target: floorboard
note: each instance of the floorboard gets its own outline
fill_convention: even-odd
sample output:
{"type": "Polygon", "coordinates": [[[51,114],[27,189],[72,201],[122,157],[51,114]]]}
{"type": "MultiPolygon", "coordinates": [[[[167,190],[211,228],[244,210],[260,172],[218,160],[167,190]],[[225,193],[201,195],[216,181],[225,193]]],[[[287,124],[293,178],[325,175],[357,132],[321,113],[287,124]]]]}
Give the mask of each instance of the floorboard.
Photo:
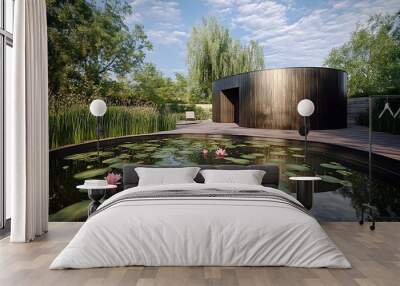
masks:
{"type": "Polygon", "coordinates": [[[370,231],[368,225],[360,226],[354,222],[333,222],[331,223],[321,223],[324,229],[352,263],[353,268],[348,270],[338,269],[315,269],[280,267],[137,267],[109,268],[78,270],[48,270],[49,264],[80,228],[81,223],[50,223],[49,233],[29,244],[10,244],[7,238],[0,240],[0,286],[15,286],[19,285],[40,286],[50,285],[54,286],[97,285],[172,286],[188,285],[199,286],[214,286],[218,285],[235,286],[297,285],[302,286],[336,285],[357,286],[399,286],[400,260],[400,222],[394,222],[378,223],[376,231],[370,231]]]}

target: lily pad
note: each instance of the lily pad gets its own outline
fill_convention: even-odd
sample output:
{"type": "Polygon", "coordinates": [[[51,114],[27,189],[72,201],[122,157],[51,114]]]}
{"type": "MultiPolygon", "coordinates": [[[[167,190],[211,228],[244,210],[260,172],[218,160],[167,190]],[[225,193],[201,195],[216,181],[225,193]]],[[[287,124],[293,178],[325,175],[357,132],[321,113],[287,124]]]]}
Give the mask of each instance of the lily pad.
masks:
{"type": "Polygon", "coordinates": [[[279,156],[285,156],[288,154],[284,151],[273,151],[269,153],[272,155],[279,156]]]}
{"type": "Polygon", "coordinates": [[[117,157],[120,159],[128,159],[132,156],[131,155],[124,153],[122,154],[121,154],[117,157]]]}
{"type": "Polygon", "coordinates": [[[164,147],[159,151],[157,152],[160,153],[173,153],[177,151],[178,149],[175,147],[164,147]]]}
{"type": "Polygon", "coordinates": [[[255,140],[257,141],[245,141],[244,143],[251,146],[251,147],[258,148],[265,148],[270,147],[270,145],[263,141],[259,141],[255,140]]]}
{"type": "Polygon", "coordinates": [[[263,146],[267,144],[263,141],[261,140],[248,140],[250,141],[245,141],[245,143],[253,145],[258,145],[262,144],[263,146]]]}
{"type": "Polygon", "coordinates": [[[67,156],[64,158],[65,160],[84,161],[93,161],[97,160],[98,156],[97,158],[98,154],[101,157],[110,157],[114,155],[114,153],[112,152],[100,151],[102,152],[97,153],[97,151],[93,151],[95,152],[80,153],[67,156]]]}
{"type": "Polygon", "coordinates": [[[351,182],[346,180],[342,180],[341,183],[343,186],[348,187],[352,187],[352,183],[351,182]]]}
{"type": "Polygon", "coordinates": [[[352,173],[348,171],[344,170],[336,170],[336,172],[344,176],[348,176],[352,175],[352,173]]]}
{"type": "Polygon", "coordinates": [[[224,159],[233,163],[243,165],[249,164],[250,162],[249,160],[240,158],[229,157],[225,157],[224,159]]]}
{"type": "Polygon", "coordinates": [[[103,175],[109,171],[109,168],[101,168],[99,169],[94,169],[88,170],[75,174],[73,177],[78,180],[82,180],[92,178],[103,175]]]}
{"type": "Polygon", "coordinates": [[[146,147],[142,145],[144,144],[132,143],[134,144],[125,144],[119,145],[120,147],[127,148],[127,149],[136,151],[138,150],[142,150],[146,148],[146,147]]]}
{"type": "Polygon", "coordinates": [[[141,143],[142,146],[147,147],[155,147],[159,146],[159,144],[149,143],[141,143]]]}
{"type": "Polygon", "coordinates": [[[118,162],[111,165],[109,167],[114,169],[118,169],[122,170],[124,166],[125,165],[129,163],[130,162],[124,161],[120,162],[118,162]]]}
{"type": "Polygon", "coordinates": [[[233,144],[227,144],[223,145],[226,147],[224,148],[233,149],[237,148],[237,145],[236,145],[232,143],[233,144]]]}
{"type": "Polygon", "coordinates": [[[321,163],[323,164],[320,164],[321,167],[334,170],[347,170],[347,168],[339,164],[321,163]]]}
{"type": "Polygon", "coordinates": [[[132,147],[137,146],[137,143],[127,143],[119,145],[119,147],[128,148],[128,149],[132,147]]]}
{"type": "Polygon", "coordinates": [[[88,156],[88,155],[84,153],[79,153],[81,154],[75,154],[67,156],[63,159],[67,160],[82,161],[84,161],[90,158],[90,156],[88,156]]]}
{"type": "Polygon", "coordinates": [[[119,157],[113,157],[115,158],[111,158],[104,160],[103,161],[104,164],[112,164],[122,161],[119,157]]]}
{"type": "Polygon", "coordinates": [[[297,164],[286,164],[286,168],[291,171],[301,171],[299,172],[309,171],[310,169],[307,165],[301,164],[303,165],[297,164]]]}
{"type": "Polygon", "coordinates": [[[49,220],[54,222],[61,221],[83,221],[87,216],[88,206],[90,202],[90,200],[86,200],[71,205],[62,209],[55,213],[49,216],[49,220]]]}
{"type": "Polygon", "coordinates": [[[289,148],[288,149],[288,150],[295,151],[302,151],[303,149],[299,147],[291,147],[289,148]]]}
{"type": "Polygon", "coordinates": [[[203,144],[202,144],[198,142],[196,143],[195,143],[190,146],[192,148],[190,149],[195,149],[195,150],[199,149],[203,149],[204,148],[203,144]]]}
{"type": "Polygon", "coordinates": [[[257,156],[253,154],[244,154],[240,156],[242,158],[252,160],[257,158],[257,156]]]}
{"type": "Polygon", "coordinates": [[[327,175],[320,175],[319,178],[320,176],[323,182],[338,184],[341,184],[342,180],[339,179],[335,177],[327,175]]]}
{"type": "Polygon", "coordinates": [[[269,147],[269,145],[264,143],[265,144],[251,144],[251,147],[258,148],[265,148],[269,147]]]}
{"type": "Polygon", "coordinates": [[[292,157],[299,158],[304,158],[305,156],[301,154],[292,154],[292,157]]]}
{"type": "Polygon", "coordinates": [[[179,145],[185,145],[189,143],[185,140],[178,139],[174,139],[168,142],[172,143],[170,144],[179,145]]]}
{"type": "Polygon", "coordinates": [[[257,157],[262,157],[266,156],[262,153],[252,153],[249,155],[253,155],[257,157]]]}
{"type": "Polygon", "coordinates": [[[275,159],[270,159],[269,162],[274,163],[282,163],[286,161],[283,159],[273,158],[275,159]]]}
{"type": "Polygon", "coordinates": [[[141,153],[142,154],[138,154],[134,155],[134,158],[139,159],[143,159],[149,156],[147,155],[149,154],[145,154],[141,153]]]}
{"type": "Polygon", "coordinates": [[[156,154],[152,154],[151,157],[155,159],[163,159],[168,157],[172,154],[160,153],[154,153],[156,154]]]}
{"type": "Polygon", "coordinates": [[[156,147],[150,146],[152,147],[147,147],[143,150],[146,152],[152,152],[158,149],[158,147],[156,147]]]}
{"type": "Polygon", "coordinates": [[[193,154],[193,151],[189,150],[181,150],[177,152],[178,154],[183,155],[189,155],[193,154]]]}

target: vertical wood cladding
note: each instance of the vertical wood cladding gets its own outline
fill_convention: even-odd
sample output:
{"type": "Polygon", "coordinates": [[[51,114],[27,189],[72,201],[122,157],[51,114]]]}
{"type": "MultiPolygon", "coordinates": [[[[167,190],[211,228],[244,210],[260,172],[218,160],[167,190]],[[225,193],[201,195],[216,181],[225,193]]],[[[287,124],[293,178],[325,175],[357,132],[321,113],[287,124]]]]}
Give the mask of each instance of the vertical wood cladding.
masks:
{"type": "Polygon", "coordinates": [[[272,69],[250,72],[227,77],[213,82],[213,122],[233,122],[238,121],[239,126],[254,128],[281,129],[297,129],[301,126],[302,118],[297,112],[297,105],[299,101],[306,98],[312,100],[315,105],[315,111],[310,120],[312,129],[334,129],[347,127],[347,73],[336,69],[307,67],[308,68],[294,68],[272,69]]]}

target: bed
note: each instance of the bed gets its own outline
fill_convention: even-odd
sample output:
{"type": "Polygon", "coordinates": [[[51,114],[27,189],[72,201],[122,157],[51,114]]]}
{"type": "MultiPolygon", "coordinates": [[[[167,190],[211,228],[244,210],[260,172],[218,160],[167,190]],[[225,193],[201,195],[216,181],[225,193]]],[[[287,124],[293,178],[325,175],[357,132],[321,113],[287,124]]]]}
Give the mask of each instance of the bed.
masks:
{"type": "Polygon", "coordinates": [[[277,166],[271,165],[241,167],[235,166],[199,166],[203,169],[260,169],[265,171],[261,185],[205,183],[200,172],[195,178],[193,183],[143,186],[138,186],[139,179],[133,164],[124,167],[124,190],[103,202],[98,209],[85,223],[72,240],[50,265],[50,269],[112,267],[136,265],[153,266],[272,266],[350,268],[350,264],[343,254],[330,239],[319,224],[297,200],[276,188],[279,181],[279,170],[277,166]]]}

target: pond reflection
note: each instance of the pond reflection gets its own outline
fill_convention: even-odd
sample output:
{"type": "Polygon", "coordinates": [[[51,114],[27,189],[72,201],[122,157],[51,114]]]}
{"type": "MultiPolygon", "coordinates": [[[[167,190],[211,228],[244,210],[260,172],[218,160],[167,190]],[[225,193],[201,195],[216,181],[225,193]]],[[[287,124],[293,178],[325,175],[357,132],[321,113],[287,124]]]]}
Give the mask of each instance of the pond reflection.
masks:
{"type": "MultiPolygon", "coordinates": [[[[288,179],[290,176],[319,175],[322,179],[316,191],[312,212],[318,219],[328,221],[356,221],[362,204],[368,201],[369,197],[367,190],[367,173],[356,169],[346,162],[335,159],[335,154],[317,153],[312,151],[312,144],[309,145],[309,152],[305,163],[303,143],[294,141],[287,145],[266,139],[244,139],[240,137],[227,137],[219,136],[197,137],[186,135],[181,136],[144,140],[137,139],[102,148],[100,166],[97,160],[97,152],[90,150],[83,152],[67,154],[61,158],[54,158],[50,152],[50,221],[81,221],[86,219],[87,206],[89,202],[86,193],[78,191],[76,187],[86,179],[93,178],[104,178],[109,172],[122,173],[123,165],[129,163],[163,166],[167,165],[228,164],[242,165],[271,163],[279,165],[281,174],[280,179],[279,189],[289,193],[294,192],[294,187],[288,179]]],[[[383,179],[375,178],[372,184],[371,203],[378,207],[378,215],[384,218],[398,218],[400,214],[400,187],[383,179]]]]}

